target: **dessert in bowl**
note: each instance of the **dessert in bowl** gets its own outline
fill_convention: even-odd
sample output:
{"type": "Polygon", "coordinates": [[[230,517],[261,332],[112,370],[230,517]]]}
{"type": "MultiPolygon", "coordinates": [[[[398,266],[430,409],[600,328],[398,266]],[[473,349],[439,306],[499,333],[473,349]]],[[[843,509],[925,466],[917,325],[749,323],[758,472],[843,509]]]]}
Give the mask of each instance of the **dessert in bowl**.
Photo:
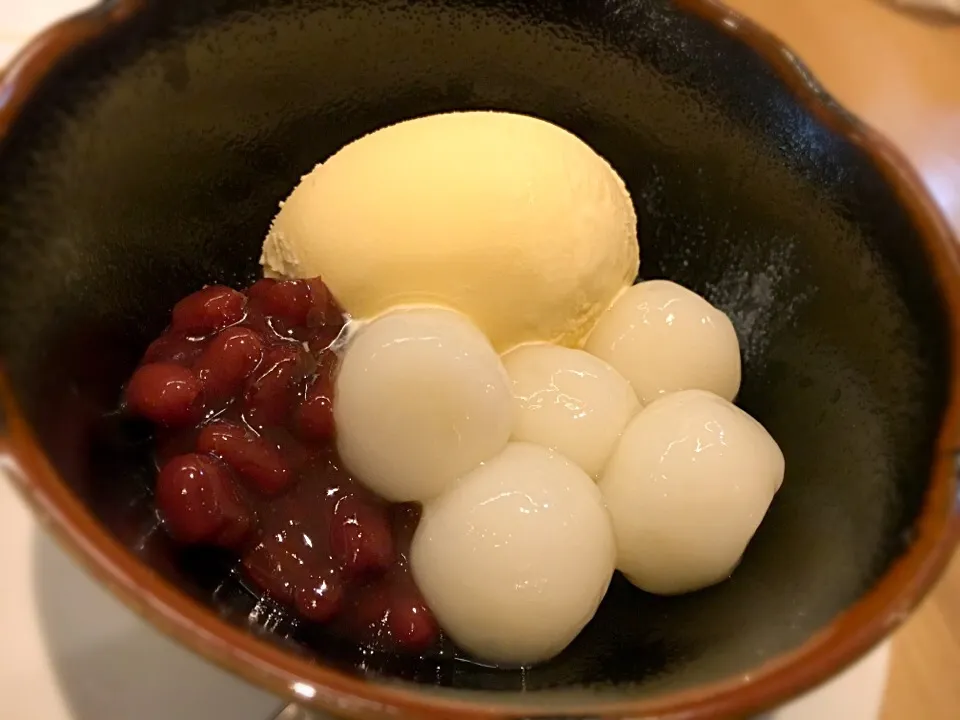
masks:
{"type": "MultiPolygon", "coordinates": [[[[354,715],[394,712],[466,716],[730,714],[769,705],[834,672],[880,637],[933,581],[954,538],[952,452],[954,250],[941,220],[911,176],[873,136],[840,114],[794,75],[792,88],[764,63],[778,55],[750,28],[760,56],[726,34],[738,21],[706,7],[636,2],[610,13],[546,3],[524,9],[425,4],[403,9],[378,4],[286,6],[278,1],[225,12],[203,4],[116,5],[67,28],[104,27],[101,39],[61,60],[33,94],[20,89],[1,159],[5,258],[3,359],[9,383],[7,446],[23,483],[62,536],[125,597],[188,644],[273,689],[310,695],[316,704],[354,715]],[[730,579],[693,593],[682,576],[643,591],[617,573],[592,619],[561,653],[521,669],[487,661],[430,590],[443,633],[437,652],[366,651],[355,633],[303,617],[323,607],[262,589],[271,578],[236,568],[235,557],[215,549],[186,549],[156,524],[157,442],[153,428],[112,411],[151,342],[176,321],[176,302],[210,284],[254,293],[263,242],[279,203],[314,165],[379,128],[444,112],[489,109],[542,118],[591,146],[621,176],[637,213],[641,280],[683,286],[728,318],[738,337],[741,381],[736,401],[778,444],[785,460],[784,482],[730,579]]],[[[471,471],[440,509],[453,515],[473,501],[466,490],[504,482],[533,482],[544,463],[588,496],[612,491],[587,451],[559,467],[537,434],[551,429],[532,422],[508,454],[471,471]],[[524,473],[492,472],[501,459],[524,473]]],[[[652,402],[596,334],[608,297],[586,331],[532,338],[612,366],[643,407],[631,423],[684,389],[652,402]]],[[[381,527],[386,512],[394,557],[416,536],[406,497],[373,498],[370,467],[349,494],[381,527]]],[[[195,454],[196,472],[219,474],[231,447],[249,440],[230,416],[189,451],[170,446],[169,459],[195,454]]],[[[542,363],[462,306],[449,326],[483,339],[514,375],[542,363]]],[[[330,270],[302,276],[313,310],[354,304],[330,270]]],[[[277,425],[302,445],[304,428],[321,433],[337,393],[277,425]]],[[[253,326],[255,318],[218,331],[219,349],[242,349],[255,331],[265,355],[285,348],[253,326]]],[[[339,386],[352,347],[396,315],[376,308],[344,345],[333,383],[339,386]]],[[[616,532],[617,560],[634,583],[677,564],[651,567],[641,553],[627,569],[616,532]]],[[[646,438],[682,414],[668,406],[646,438]]],[[[323,505],[323,499],[304,497],[283,515],[323,505]]],[[[628,475],[642,458],[625,458],[618,466],[628,475]]],[[[436,536],[453,528],[437,511],[436,536]]],[[[319,357],[304,383],[324,376],[319,357]]],[[[426,305],[423,298],[397,298],[397,304],[426,305]]],[[[400,577],[393,564],[379,580],[400,577]]],[[[361,598],[344,582],[343,598],[361,598]]],[[[284,473],[260,475],[268,485],[284,473]]],[[[322,486],[297,484],[308,495],[322,486]]]]}
{"type": "Polygon", "coordinates": [[[338,629],[366,652],[403,651],[508,667],[545,663],[560,654],[595,615],[616,567],[640,590],[668,595],[700,590],[730,577],[784,479],[784,455],[760,424],[732,404],[741,383],[741,360],[736,331],[727,316],[698,295],[667,280],[632,282],[640,269],[635,208],[621,178],[578,138],[543,120],[513,113],[461,112],[422,117],[381,129],[346,146],[304,177],[273,219],[260,259],[267,275],[243,292],[214,284],[176,303],[168,327],[148,348],[128,383],[120,414],[153,422],[158,475],[152,490],[161,527],[178,544],[221,548],[236,555],[233,572],[262,603],[275,603],[299,623],[338,629]]]}

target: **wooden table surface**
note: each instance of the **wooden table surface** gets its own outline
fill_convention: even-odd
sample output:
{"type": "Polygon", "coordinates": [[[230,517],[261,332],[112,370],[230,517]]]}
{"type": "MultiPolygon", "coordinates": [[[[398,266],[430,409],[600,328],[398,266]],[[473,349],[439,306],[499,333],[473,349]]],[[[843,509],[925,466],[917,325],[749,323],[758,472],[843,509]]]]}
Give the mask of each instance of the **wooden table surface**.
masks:
{"type": "MultiPolygon", "coordinates": [[[[918,167],[960,238],[960,21],[921,17],[896,10],[881,0],[728,0],[728,4],[761,24],[785,41],[844,105],[893,140],[918,167]]],[[[894,638],[890,677],[882,720],[960,720],[960,558],[958,554],[937,590],[894,638]]]]}

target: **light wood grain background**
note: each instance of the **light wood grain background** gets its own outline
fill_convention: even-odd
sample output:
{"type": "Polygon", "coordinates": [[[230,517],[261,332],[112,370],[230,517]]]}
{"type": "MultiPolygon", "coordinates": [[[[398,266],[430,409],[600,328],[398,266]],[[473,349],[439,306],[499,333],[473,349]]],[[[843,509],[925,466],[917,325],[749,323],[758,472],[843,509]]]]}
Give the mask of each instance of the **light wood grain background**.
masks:
{"type": "MultiPolygon", "coordinates": [[[[728,4],[760,23],[787,43],[841,102],[896,143],[918,167],[960,238],[960,23],[941,18],[928,19],[906,14],[879,0],[728,0],[728,4]]],[[[958,554],[937,590],[894,638],[890,676],[882,720],[960,720],[960,558],[958,554]]]]}

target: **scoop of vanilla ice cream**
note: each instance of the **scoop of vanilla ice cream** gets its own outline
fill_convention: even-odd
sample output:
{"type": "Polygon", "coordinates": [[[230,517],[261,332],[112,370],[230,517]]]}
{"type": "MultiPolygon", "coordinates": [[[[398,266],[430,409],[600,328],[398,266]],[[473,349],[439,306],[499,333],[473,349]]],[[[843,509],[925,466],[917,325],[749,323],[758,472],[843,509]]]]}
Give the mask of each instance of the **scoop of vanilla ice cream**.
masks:
{"type": "Polygon", "coordinates": [[[623,182],[607,162],[574,135],[546,121],[502,112],[460,112],[419,118],[381,129],[348,145],[304,177],[276,215],[266,239],[261,260],[267,276],[297,278],[320,276],[346,311],[355,318],[370,318],[398,304],[425,303],[449,307],[468,315],[501,353],[523,342],[544,341],[570,346],[578,344],[621,290],[633,282],[639,265],[635,210],[623,182]]]}

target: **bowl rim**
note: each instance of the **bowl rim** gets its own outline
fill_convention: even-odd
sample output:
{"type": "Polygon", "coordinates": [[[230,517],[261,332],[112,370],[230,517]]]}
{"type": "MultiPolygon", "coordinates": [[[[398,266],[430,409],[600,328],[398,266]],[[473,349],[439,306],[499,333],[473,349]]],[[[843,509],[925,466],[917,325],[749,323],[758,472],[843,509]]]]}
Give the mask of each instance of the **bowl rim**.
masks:
{"type": "MultiPolygon", "coordinates": [[[[922,245],[934,268],[934,280],[948,310],[949,345],[951,353],[949,403],[940,427],[928,489],[912,544],[868,593],[797,648],[772,659],[746,673],[688,689],[636,700],[578,701],[562,707],[463,700],[394,685],[375,683],[295,656],[222,619],[175,588],[125,549],[88,513],[51,466],[16,403],[6,373],[0,367],[0,468],[21,492],[42,525],[79,564],[143,618],[185,646],[244,679],[308,706],[348,717],[390,716],[466,720],[489,720],[536,716],[608,718],[656,717],[661,720],[701,720],[754,713],[783,702],[820,683],[858,659],[904,621],[939,579],[960,539],[960,497],[957,478],[960,465],[960,248],[944,216],[907,160],[890,142],[841,107],[824,89],[789,48],[774,35],[715,0],[671,0],[683,10],[700,17],[753,50],[770,66],[803,106],[822,123],[868,154],[922,233],[922,245]]],[[[105,0],[98,5],[51,26],[22,49],[0,75],[0,142],[44,80],[66,56],[137,17],[152,0],[105,0]]]]}

